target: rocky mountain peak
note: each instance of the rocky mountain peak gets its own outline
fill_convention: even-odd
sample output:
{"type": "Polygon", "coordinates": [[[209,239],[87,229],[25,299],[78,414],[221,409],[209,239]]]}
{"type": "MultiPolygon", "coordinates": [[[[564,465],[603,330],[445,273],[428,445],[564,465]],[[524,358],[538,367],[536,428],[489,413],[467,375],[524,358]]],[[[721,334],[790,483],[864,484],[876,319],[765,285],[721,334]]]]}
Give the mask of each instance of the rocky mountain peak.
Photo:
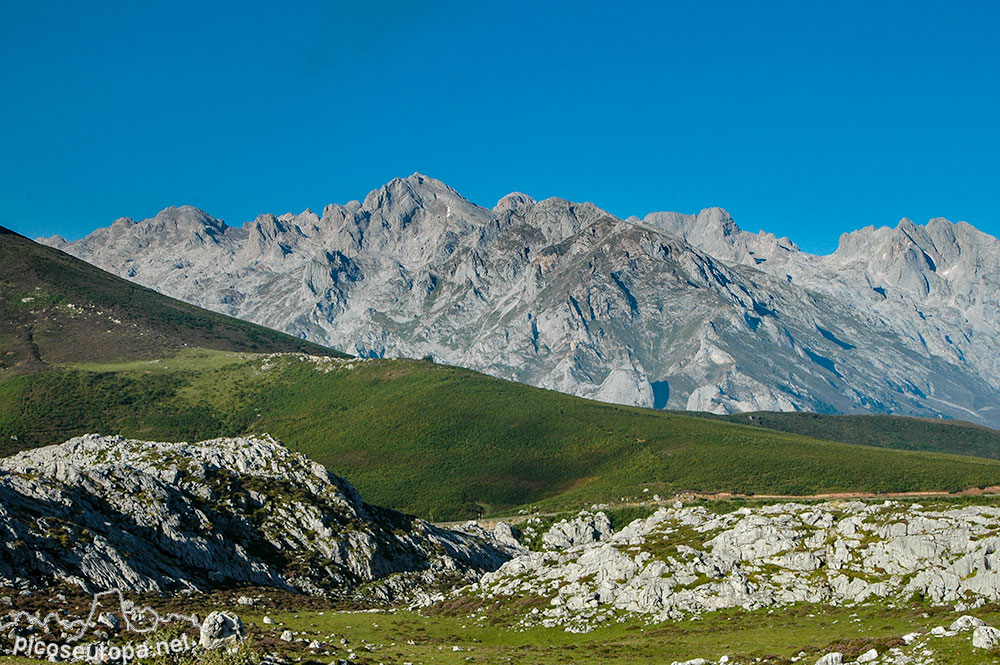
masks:
{"type": "Polygon", "coordinates": [[[35,238],[35,241],[41,244],[56,248],[57,249],[64,249],[69,243],[65,237],[59,234],[55,234],[51,236],[42,236],[35,238]]]}
{"type": "MultiPolygon", "coordinates": [[[[228,227],[224,222],[213,217],[202,209],[189,205],[183,205],[178,207],[170,206],[162,210],[152,219],[152,223],[163,224],[171,224],[180,229],[196,229],[205,228],[221,231],[228,227]]],[[[136,225],[133,221],[131,225],[136,225]]]]}
{"type": "Polygon", "coordinates": [[[444,200],[465,200],[461,195],[442,181],[417,173],[403,178],[395,178],[379,188],[371,191],[363,202],[363,207],[369,210],[373,210],[396,206],[421,206],[439,199],[444,200]]]}
{"type": "Polygon", "coordinates": [[[990,406],[1000,401],[1000,270],[1000,241],[969,226],[936,219],[922,226],[905,219],[894,227],[869,227],[843,235],[837,251],[828,257],[806,254],[787,238],[741,230],[728,211],[714,206],[691,215],[663,211],[623,221],[591,204],[552,198],[537,201],[517,191],[502,198],[492,210],[473,204],[440,181],[417,173],[372,191],[364,200],[327,206],[318,222],[309,216],[263,216],[246,226],[216,234],[178,230],[161,219],[199,213],[178,208],[133,225],[123,235],[103,229],[64,248],[82,259],[179,298],[364,356],[432,356],[444,362],[578,395],[635,404],[715,411],[814,409],[824,411],[871,411],[964,418],[992,424],[1000,423],[990,406]]]}
{"type": "Polygon", "coordinates": [[[520,192],[511,192],[500,199],[493,208],[493,212],[498,215],[502,215],[506,213],[516,213],[535,204],[536,200],[528,195],[520,192]]]}
{"type": "Polygon", "coordinates": [[[796,244],[787,238],[778,238],[774,234],[762,232],[755,234],[742,230],[724,208],[711,207],[701,210],[697,215],[688,215],[672,212],[655,212],[647,215],[641,223],[674,235],[697,248],[727,263],[755,266],[769,259],[782,258],[787,254],[800,252],[796,244]]]}
{"type": "Polygon", "coordinates": [[[716,229],[725,236],[730,236],[740,232],[740,228],[726,210],[720,207],[712,207],[701,210],[695,218],[697,224],[716,229]]]}

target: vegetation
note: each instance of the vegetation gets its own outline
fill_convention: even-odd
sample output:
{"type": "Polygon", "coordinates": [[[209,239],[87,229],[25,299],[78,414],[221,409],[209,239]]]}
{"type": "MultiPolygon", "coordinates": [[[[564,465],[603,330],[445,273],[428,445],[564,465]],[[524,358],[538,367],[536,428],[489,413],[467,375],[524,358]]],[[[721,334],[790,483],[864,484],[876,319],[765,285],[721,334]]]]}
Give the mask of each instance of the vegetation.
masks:
{"type": "Polygon", "coordinates": [[[410,360],[306,360],[296,356],[270,357],[189,349],[168,360],[72,366],[0,382],[0,452],[55,443],[91,430],[157,440],[189,440],[244,433],[269,433],[355,483],[368,501],[438,520],[497,513],[528,504],[552,512],[605,502],[638,502],[657,493],[667,496],[680,491],[791,494],[846,492],[949,491],[1000,484],[1000,462],[923,452],[904,452],[811,439],[792,434],[658,411],[599,403],[492,378],[452,367],[410,360]]]}
{"type": "Polygon", "coordinates": [[[256,352],[295,351],[339,356],[329,349],[259,326],[194,307],[119,278],[59,251],[36,243],[0,226],[0,356],[0,378],[38,371],[60,363],[155,358],[184,347],[256,352]]]}
{"type": "MultiPolygon", "coordinates": [[[[960,615],[948,607],[932,607],[917,602],[890,608],[876,605],[847,608],[812,605],[791,606],[769,613],[736,610],[710,613],[696,618],[653,624],[608,613],[609,619],[589,633],[571,633],[558,628],[518,628],[512,623],[531,609],[530,599],[515,599],[510,606],[494,607],[456,599],[423,611],[354,611],[337,608],[311,608],[311,599],[298,598],[299,607],[241,612],[249,642],[236,653],[215,652],[198,656],[188,653],[141,662],[177,665],[200,662],[215,665],[246,665],[260,661],[263,654],[277,653],[294,662],[334,662],[355,653],[351,661],[360,665],[409,662],[442,665],[467,663],[498,664],[521,662],[545,665],[579,662],[597,662],[618,665],[677,662],[700,657],[715,661],[725,654],[731,662],[788,665],[795,662],[812,663],[829,651],[843,652],[846,663],[873,647],[883,654],[896,647],[911,658],[923,650],[905,646],[901,636],[913,632],[927,633],[935,626],[948,625],[960,615]],[[294,631],[296,642],[284,642],[278,637],[285,630],[294,631]],[[312,639],[321,643],[321,650],[307,647],[312,639]],[[272,618],[274,624],[263,624],[264,615],[272,618]]],[[[933,652],[933,662],[955,665],[1000,665],[1000,654],[971,648],[969,631],[951,637],[931,638],[927,645],[933,652]]],[[[232,610],[232,601],[222,604],[202,599],[185,599],[178,611],[205,614],[212,609],[232,610]]],[[[994,626],[1000,623],[1000,613],[995,605],[978,609],[975,614],[994,626]]],[[[35,664],[43,661],[3,655],[0,662],[9,665],[35,664]]]]}
{"type": "Polygon", "coordinates": [[[808,413],[756,412],[721,416],[698,414],[705,417],[797,434],[823,440],[899,449],[933,451],[1000,459],[1000,431],[962,421],[881,415],[836,415],[808,413]]]}

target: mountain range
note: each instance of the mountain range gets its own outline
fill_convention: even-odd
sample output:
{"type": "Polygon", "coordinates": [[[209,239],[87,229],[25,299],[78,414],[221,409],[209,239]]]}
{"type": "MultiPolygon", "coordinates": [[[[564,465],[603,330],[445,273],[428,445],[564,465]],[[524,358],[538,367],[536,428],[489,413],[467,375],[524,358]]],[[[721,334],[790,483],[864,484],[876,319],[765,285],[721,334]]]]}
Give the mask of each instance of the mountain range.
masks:
{"type": "Polygon", "coordinates": [[[327,205],[321,213],[265,215],[236,228],[192,207],[169,208],[142,222],[123,218],[72,243],[57,236],[40,240],[116,274],[178,299],[364,357],[425,357],[537,386],[620,404],[726,413],[760,410],[835,413],[883,413],[964,419],[996,427],[1000,421],[1000,241],[966,223],[935,219],[922,226],[905,219],[894,228],[867,227],[842,236],[837,251],[826,257],[802,252],[790,239],[742,231],[725,211],[714,207],[693,215],[663,212],[622,220],[593,205],[554,198],[538,201],[518,192],[504,197],[491,209],[475,205],[439,180],[418,174],[392,181],[358,201],[327,205]]]}
{"type": "Polygon", "coordinates": [[[132,440],[178,442],[272,435],[355,484],[375,504],[441,520],[545,506],[554,510],[682,492],[804,495],[834,492],[954,491],[999,485],[1000,431],[952,420],[863,415],[824,416],[812,413],[755,413],[709,416],[703,412],[658,411],[591,401],[425,360],[351,358],[310,342],[181,302],[111,274],[67,254],[0,228],[0,317],[8,324],[0,329],[0,456],[56,444],[93,432],[126,436],[132,440]]]}

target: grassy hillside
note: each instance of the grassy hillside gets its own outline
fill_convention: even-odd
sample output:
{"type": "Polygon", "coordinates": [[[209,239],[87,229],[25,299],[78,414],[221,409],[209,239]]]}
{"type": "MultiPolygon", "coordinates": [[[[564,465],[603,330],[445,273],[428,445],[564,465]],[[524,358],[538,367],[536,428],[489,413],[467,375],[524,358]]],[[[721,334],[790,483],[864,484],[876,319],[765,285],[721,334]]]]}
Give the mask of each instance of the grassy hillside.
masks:
{"type": "Polygon", "coordinates": [[[37,371],[66,362],[100,361],[153,358],[184,347],[198,347],[236,351],[300,351],[323,354],[333,353],[329,349],[259,326],[194,307],[119,278],[57,250],[36,243],[0,226],[0,346],[0,378],[37,371]]]}
{"type": "Polygon", "coordinates": [[[80,366],[18,377],[0,383],[0,441],[6,442],[3,452],[61,441],[74,434],[95,431],[166,440],[197,439],[248,432],[269,432],[354,482],[371,502],[438,519],[467,517],[480,507],[489,513],[540,501],[552,508],[684,490],[801,494],[842,491],[885,492],[919,490],[950,490],[1000,484],[1000,462],[921,452],[903,452],[810,439],[801,436],[701,418],[592,402],[423,361],[389,360],[329,360],[318,363],[289,355],[276,358],[189,350],[173,360],[80,366]]]}
{"type": "Polygon", "coordinates": [[[790,413],[756,412],[723,416],[699,414],[706,417],[768,429],[782,431],[825,440],[906,450],[934,451],[1000,459],[1000,431],[967,422],[883,415],[833,415],[809,413],[790,413]]]}

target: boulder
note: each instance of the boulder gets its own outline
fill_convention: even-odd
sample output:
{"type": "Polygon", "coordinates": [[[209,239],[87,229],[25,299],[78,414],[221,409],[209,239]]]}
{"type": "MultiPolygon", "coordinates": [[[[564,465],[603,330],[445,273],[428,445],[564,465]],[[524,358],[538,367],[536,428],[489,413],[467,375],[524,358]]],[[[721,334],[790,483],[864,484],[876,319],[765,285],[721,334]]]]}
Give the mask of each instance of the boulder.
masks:
{"type": "Polygon", "coordinates": [[[976,648],[987,649],[992,649],[1000,644],[1000,630],[989,626],[982,625],[975,628],[972,637],[972,646],[976,648]]]}
{"type": "Polygon", "coordinates": [[[816,665],[842,665],[843,661],[843,655],[839,652],[832,652],[825,655],[816,661],[816,665]]]}
{"type": "Polygon", "coordinates": [[[963,615],[956,620],[950,625],[949,630],[957,632],[962,632],[970,630],[980,626],[984,626],[985,622],[975,617],[968,615],[963,615]]]}
{"type": "Polygon", "coordinates": [[[243,640],[243,627],[241,619],[237,615],[227,612],[211,612],[201,624],[199,644],[207,650],[214,650],[223,648],[232,649],[243,640]]]}

